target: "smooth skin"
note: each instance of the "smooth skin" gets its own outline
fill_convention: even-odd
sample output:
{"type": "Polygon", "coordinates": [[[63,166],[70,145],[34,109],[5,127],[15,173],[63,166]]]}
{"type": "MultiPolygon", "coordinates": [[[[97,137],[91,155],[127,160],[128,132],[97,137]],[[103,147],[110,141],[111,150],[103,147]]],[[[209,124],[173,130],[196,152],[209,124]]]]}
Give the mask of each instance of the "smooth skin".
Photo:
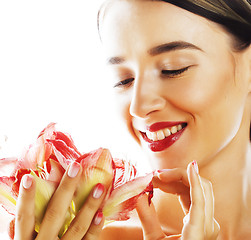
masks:
{"type": "Polygon", "coordinates": [[[218,238],[220,227],[214,216],[214,199],[212,185],[208,180],[201,178],[198,172],[198,167],[195,161],[187,166],[187,170],[177,168],[173,169],[167,169],[159,171],[158,175],[154,177],[153,181],[154,187],[162,190],[163,192],[177,195],[178,197],[184,213],[183,220],[183,225],[180,233],[173,234],[167,231],[163,230],[158,214],[155,209],[153,201],[149,206],[148,196],[144,195],[138,202],[137,211],[142,226],[143,232],[139,229],[137,227],[120,229],[118,226],[105,228],[101,234],[101,240],[116,239],[129,239],[160,240],[164,239],[177,240],[213,240],[218,238]],[[123,231],[120,235],[119,232],[123,231]]]}
{"type": "MultiPolygon", "coordinates": [[[[251,169],[251,149],[249,137],[249,130],[251,118],[251,47],[241,52],[237,52],[232,49],[232,38],[218,25],[203,18],[167,3],[157,1],[137,0],[115,0],[110,3],[101,16],[100,34],[114,78],[111,85],[115,85],[116,101],[120,115],[126,124],[130,133],[142,147],[151,162],[153,169],[165,169],[154,180],[154,185],[161,190],[156,192],[153,202],[149,208],[144,199],[139,203],[138,211],[144,232],[137,226],[130,227],[109,225],[101,232],[101,239],[138,239],[155,240],[168,238],[188,240],[216,239],[220,225],[219,239],[250,239],[251,233],[251,193],[249,189],[251,181],[250,175],[251,169]],[[142,138],[139,131],[145,131],[147,126],[160,121],[183,121],[187,123],[186,129],[179,140],[169,148],[159,152],[152,152],[142,138]],[[163,44],[169,44],[174,42],[187,43],[194,46],[170,51],[155,51],[163,44]],[[195,159],[199,163],[200,177],[189,163],[195,159]],[[170,71],[181,70],[179,74],[170,74],[170,71]],[[181,199],[181,205],[176,195],[181,199]]],[[[51,232],[51,239],[56,239],[60,222],[54,225],[63,216],[62,209],[66,210],[78,182],[67,177],[62,180],[70,183],[68,190],[59,187],[58,195],[55,195],[47,211],[38,239],[48,239],[46,232],[51,232]],[[67,199],[62,204],[60,212],[53,202],[59,203],[61,199],[67,199]],[[49,230],[43,226],[49,226],[49,230]]],[[[94,227],[93,220],[101,202],[91,197],[80,212],[78,217],[66,234],[65,239],[74,239],[74,232],[80,229],[78,236],[86,239],[92,235],[95,240],[102,226],[94,227]]],[[[29,190],[22,188],[16,226],[17,238],[30,240],[34,224],[32,218],[27,219],[21,216],[33,216],[34,212],[27,203],[33,204],[34,184],[29,190]],[[30,228],[25,238],[21,238],[27,229],[28,224],[30,228]]]]}
{"type": "MultiPolygon", "coordinates": [[[[22,178],[19,197],[18,199],[17,210],[15,225],[15,240],[56,240],[61,227],[64,221],[64,218],[80,179],[81,173],[81,166],[77,163],[73,163],[68,169],[64,175],[55,193],[50,201],[43,220],[39,232],[36,237],[34,233],[35,221],[34,214],[35,208],[34,204],[35,194],[35,182],[31,175],[26,175],[22,178]],[[73,172],[71,167],[75,167],[73,172]]],[[[99,193],[99,196],[95,196],[95,186],[86,202],[79,212],[66,232],[61,239],[64,240],[93,240],[98,239],[99,233],[101,232],[104,222],[104,218],[99,208],[105,196],[105,191],[99,193]]]]}
{"type": "MultiPolygon", "coordinates": [[[[249,135],[251,116],[251,46],[240,52],[233,50],[233,37],[219,25],[208,20],[171,4],[160,1],[134,0],[112,0],[103,9],[100,16],[100,34],[112,76],[109,83],[113,86],[119,114],[132,137],[139,143],[147,157],[153,169],[175,169],[185,178],[187,165],[195,159],[199,166],[201,179],[211,182],[202,187],[204,195],[200,194],[202,186],[190,185],[190,189],[197,189],[199,198],[191,198],[206,203],[205,208],[199,208],[206,220],[214,217],[220,225],[219,239],[250,239],[251,233],[251,194],[250,190],[251,180],[251,147],[249,135]],[[186,122],[187,126],[180,139],[167,149],[159,152],[152,152],[142,137],[140,131],[145,132],[147,127],[155,122],[176,121],[186,122]],[[169,46],[174,43],[184,43],[193,47],[174,48],[170,50],[158,51],[164,44],[169,46]],[[170,73],[179,70],[177,74],[170,73]],[[214,207],[211,203],[214,197],[214,207]]],[[[184,214],[176,196],[183,187],[178,178],[169,190],[164,188],[165,180],[158,187],[163,191],[156,191],[153,201],[163,231],[168,235],[179,234],[184,229],[183,222],[184,214]]],[[[116,225],[106,227],[101,236],[106,239],[129,239],[124,231],[116,225]]],[[[204,233],[210,228],[204,229],[198,226],[200,233],[206,239],[211,239],[211,234],[204,233]]],[[[134,231],[136,236],[140,235],[140,229],[135,227],[129,227],[127,232],[134,231]]],[[[170,176],[175,180],[175,173],[169,172],[170,176]]]]}
{"type": "Polygon", "coordinates": [[[172,240],[177,239],[191,239],[195,240],[208,239],[217,239],[220,227],[214,218],[214,200],[211,182],[201,178],[197,172],[197,167],[193,166],[193,164],[188,164],[187,174],[183,173],[177,169],[173,169],[161,172],[153,181],[155,186],[168,193],[177,194],[180,198],[181,203],[185,214],[183,221],[184,225],[181,234],[173,236],[167,236],[163,231],[153,204],[149,205],[146,197],[141,199],[138,205],[137,210],[140,219],[142,223],[143,231],[145,240],[168,239],[172,240]],[[178,188],[177,183],[181,185],[178,188]],[[190,185],[190,194],[188,191],[190,185]]]}

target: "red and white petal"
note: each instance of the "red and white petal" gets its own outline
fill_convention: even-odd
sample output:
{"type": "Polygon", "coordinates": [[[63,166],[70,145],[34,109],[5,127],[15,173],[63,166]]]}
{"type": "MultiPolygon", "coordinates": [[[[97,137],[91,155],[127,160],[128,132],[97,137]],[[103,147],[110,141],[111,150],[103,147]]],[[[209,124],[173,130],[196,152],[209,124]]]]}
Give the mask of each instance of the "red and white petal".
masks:
{"type": "Polygon", "coordinates": [[[76,208],[76,212],[78,212],[93,188],[96,184],[100,183],[104,184],[108,192],[110,192],[111,188],[114,178],[114,166],[112,158],[109,150],[100,148],[85,156],[87,156],[81,160],[80,163],[82,166],[82,172],[81,179],[78,186],[75,196],[73,200],[76,208]]]}
{"type": "Polygon", "coordinates": [[[45,163],[45,168],[44,166],[45,172],[45,178],[46,180],[59,183],[61,180],[65,172],[65,169],[56,161],[52,159],[48,159],[45,163]]]}
{"type": "Polygon", "coordinates": [[[55,140],[60,140],[64,142],[67,146],[75,151],[80,157],[81,153],[78,150],[74,143],[73,139],[72,138],[69,134],[57,131],[55,131],[54,134],[55,140]]]}
{"type": "Polygon", "coordinates": [[[52,140],[48,139],[47,141],[52,145],[54,154],[56,157],[58,161],[65,170],[67,169],[68,165],[70,165],[70,163],[80,157],[80,156],[79,152],[74,149],[76,148],[72,148],[67,145],[64,141],[60,140],[52,140]]]}
{"type": "Polygon", "coordinates": [[[137,175],[137,170],[135,166],[128,161],[125,161],[120,159],[114,158],[116,159],[113,159],[115,166],[115,175],[114,188],[116,188],[135,178],[137,175]]]}
{"type": "Polygon", "coordinates": [[[12,194],[12,190],[11,186],[15,179],[14,177],[0,177],[0,203],[5,210],[9,213],[13,215],[15,214],[16,199],[12,194]]]}
{"type": "Polygon", "coordinates": [[[22,177],[26,174],[30,174],[31,170],[27,169],[19,169],[16,173],[15,178],[14,176],[14,181],[11,187],[12,188],[11,191],[12,189],[12,194],[17,198],[19,193],[19,189],[22,177]]]}
{"type": "Polygon", "coordinates": [[[0,159],[0,176],[9,176],[13,175],[13,170],[17,168],[16,167],[18,163],[18,159],[13,157],[14,158],[4,158],[0,159]]]}
{"type": "Polygon", "coordinates": [[[50,123],[42,130],[38,136],[38,138],[42,138],[41,137],[45,140],[47,139],[51,139],[55,131],[55,127],[56,123],[52,123],[54,122],[50,123]]]}
{"type": "Polygon", "coordinates": [[[34,144],[29,146],[29,148],[24,151],[21,157],[18,162],[18,167],[16,168],[23,168],[35,170],[38,166],[41,167],[43,166],[44,162],[48,159],[52,152],[52,146],[46,142],[44,142],[42,138],[40,139],[38,139],[34,144]]]}
{"type": "Polygon", "coordinates": [[[150,173],[144,176],[138,177],[120,186],[113,190],[109,198],[105,203],[104,207],[103,208],[103,212],[107,220],[124,220],[128,219],[128,213],[136,207],[137,199],[140,195],[146,192],[150,192],[150,197],[152,197],[152,190],[153,188],[148,186],[152,186],[151,183],[153,177],[153,173],[150,173]]]}

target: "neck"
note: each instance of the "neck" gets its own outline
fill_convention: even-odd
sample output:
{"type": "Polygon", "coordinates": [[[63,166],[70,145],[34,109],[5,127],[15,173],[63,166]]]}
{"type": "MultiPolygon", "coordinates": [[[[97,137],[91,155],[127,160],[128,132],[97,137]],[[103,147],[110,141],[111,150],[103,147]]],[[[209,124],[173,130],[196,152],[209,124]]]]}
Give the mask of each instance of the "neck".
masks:
{"type": "Polygon", "coordinates": [[[211,181],[213,185],[215,201],[215,217],[221,227],[221,235],[222,239],[249,239],[251,235],[250,227],[251,223],[251,179],[250,175],[251,169],[251,145],[249,139],[247,142],[247,136],[244,138],[239,138],[233,139],[231,143],[224,149],[208,164],[200,169],[201,176],[211,181]]]}

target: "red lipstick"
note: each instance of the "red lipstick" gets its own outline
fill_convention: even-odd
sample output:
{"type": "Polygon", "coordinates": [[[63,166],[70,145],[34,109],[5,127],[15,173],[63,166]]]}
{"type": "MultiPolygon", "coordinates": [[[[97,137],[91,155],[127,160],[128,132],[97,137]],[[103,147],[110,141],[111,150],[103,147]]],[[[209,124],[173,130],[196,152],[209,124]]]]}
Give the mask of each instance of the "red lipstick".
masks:
{"type": "Polygon", "coordinates": [[[171,136],[166,137],[162,140],[155,141],[151,140],[147,137],[146,133],[142,132],[141,133],[141,134],[143,138],[148,144],[149,148],[154,152],[159,152],[164,150],[171,146],[173,144],[180,138],[184,131],[187,125],[187,123],[181,122],[159,122],[147,127],[147,130],[151,132],[157,131],[165,128],[169,128],[180,124],[182,125],[182,129],[175,133],[170,135],[171,136]]]}

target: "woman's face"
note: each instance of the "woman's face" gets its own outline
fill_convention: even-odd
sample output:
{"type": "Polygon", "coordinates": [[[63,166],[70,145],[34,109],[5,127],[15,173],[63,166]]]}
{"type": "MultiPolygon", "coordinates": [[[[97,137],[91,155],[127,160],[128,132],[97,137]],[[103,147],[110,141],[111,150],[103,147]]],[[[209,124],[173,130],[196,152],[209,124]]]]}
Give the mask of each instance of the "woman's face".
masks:
{"type": "Polygon", "coordinates": [[[132,0],[114,1],[105,9],[100,31],[102,40],[108,59],[108,64],[114,75],[112,79],[119,111],[126,123],[130,132],[149,155],[154,168],[186,167],[189,162],[196,159],[201,166],[203,166],[227,148],[244,126],[244,118],[250,118],[250,111],[245,106],[250,88],[250,70],[245,56],[246,52],[238,53],[232,51],[229,37],[220,26],[203,18],[168,3],[158,1],[132,0]]]}

